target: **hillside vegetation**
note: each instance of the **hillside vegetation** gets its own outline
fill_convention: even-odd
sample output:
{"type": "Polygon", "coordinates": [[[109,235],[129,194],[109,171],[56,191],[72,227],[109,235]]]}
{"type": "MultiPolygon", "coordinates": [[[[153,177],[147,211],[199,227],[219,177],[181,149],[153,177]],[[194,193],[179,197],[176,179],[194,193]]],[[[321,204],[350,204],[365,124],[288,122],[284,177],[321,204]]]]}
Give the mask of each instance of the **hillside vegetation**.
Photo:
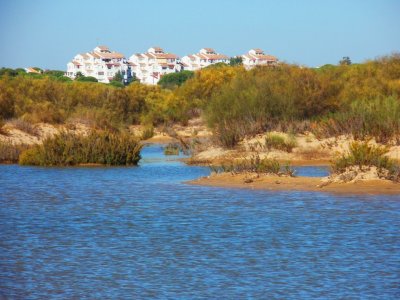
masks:
{"type": "Polygon", "coordinates": [[[0,71],[0,118],[4,120],[15,118],[34,123],[41,122],[56,123],[81,122],[100,129],[118,130],[133,124],[152,126],[175,123],[185,124],[190,118],[201,115],[206,119],[218,142],[227,147],[234,147],[243,137],[266,131],[277,130],[293,133],[310,131],[319,137],[324,137],[348,134],[360,139],[374,137],[378,142],[400,141],[400,54],[396,54],[359,64],[347,65],[328,65],[318,68],[308,68],[295,65],[281,64],[275,67],[261,67],[246,71],[242,66],[213,66],[185,76],[170,75],[175,78],[164,76],[160,86],[148,86],[136,82],[124,87],[120,87],[91,82],[70,81],[51,73],[33,76],[28,76],[18,71],[0,71]]]}

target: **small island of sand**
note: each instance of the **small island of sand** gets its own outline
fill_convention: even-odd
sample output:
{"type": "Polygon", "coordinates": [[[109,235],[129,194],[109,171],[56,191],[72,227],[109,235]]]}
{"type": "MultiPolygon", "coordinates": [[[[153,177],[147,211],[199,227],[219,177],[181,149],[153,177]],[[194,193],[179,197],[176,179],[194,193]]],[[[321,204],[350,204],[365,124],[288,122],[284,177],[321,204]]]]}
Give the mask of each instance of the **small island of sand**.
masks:
{"type": "Polygon", "coordinates": [[[400,195],[400,184],[390,180],[376,179],[371,179],[355,181],[345,183],[333,182],[327,185],[323,185],[324,181],[322,177],[295,177],[272,175],[260,175],[253,173],[235,174],[225,173],[213,174],[210,176],[201,178],[188,182],[189,184],[207,186],[212,186],[230,188],[241,188],[278,191],[288,190],[327,192],[341,194],[385,194],[400,195]]]}

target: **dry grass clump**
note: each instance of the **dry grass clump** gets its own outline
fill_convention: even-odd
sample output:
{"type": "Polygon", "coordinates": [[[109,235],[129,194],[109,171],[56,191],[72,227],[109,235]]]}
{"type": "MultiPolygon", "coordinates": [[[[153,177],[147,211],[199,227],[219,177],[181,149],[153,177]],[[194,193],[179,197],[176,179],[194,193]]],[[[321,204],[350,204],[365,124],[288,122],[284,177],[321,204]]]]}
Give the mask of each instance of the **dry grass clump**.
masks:
{"type": "Polygon", "coordinates": [[[325,150],[321,150],[323,149],[312,147],[314,148],[309,147],[311,148],[303,148],[299,149],[296,153],[298,153],[303,159],[308,160],[316,159],[327,158],[329,157],[329,153],[325,150]]]}
{"type": "Polygon", "coordinates": [[[341,173],[345,172],[348,167],[356,166],[360,169],[367,167],[375,167],[379,170],[387,170],[387,174],[386,179],[397,180],[397,182],[400,178],[400,166],[393,160],[386,156],[388,152],[388,148],[379,146],[369,145],[368,142],[354,142],[350,145],[349,152],[340,156],[340,157],[333,161],[332,166],[331,166],[334,173],[341,173]]]}
{"type": "Polygon", "coordinates": [[[86,136],[83,136],[72,133],[63,132],[58,135],[45,139],[42,145],[37,145],[32,148],[25,151],[20,155],[19,163],[23,165],[52,166],[68,166],[84,164],[123,165],[136,165],[140,159],[140,154],[141,146],[138,140],[127,134],[123,133],[114,133],[106,131],[94,131],[86,136]]]}
{"type": "Polygon", "coordinates": [[[180,149],[180,145],[177,143],[171,143],[164,147],[164,155],[179,155],[180,149]]]}
{"type": "Polygon", "coordinates": [[[8,135],[8,130],[5,128],[4,127],[5,124],[3,120],[0,119],[0,135],[8,135]]]}
{"type": "Polygon", "coordinates": [[[141,138],[143,140],[149,139],[154,136],[154,127],[152,124],[150,125],[145,126],[145,127],[142,133],[141,138]]]}
{"type": "Polygon", "coordinates": [[[269,150],[273,149],[280,150],[288,152],[292,152],[293,148],[297,146],[297,144],[294,136],[290,136],[289,138],[286,138],[280,135],[271,133],[266,136],[265,141],[265,148],[269,150]]]}
{"type": "Polygon", "coordinates": [[[19,157],[21,153],[31,147],[31,146],[23,144],[18,144],[16,145],[11,143],[5,142],[0,141],[0,163],[14,163],[18,162],[19,157]]]}
{"type": "Polygon", "coordinates": [[[355,139],[366,139],[374,137],[377,142],[387,143],[393,140],[400,145],[400,102],[398,98],[392,96],[388,97],[368,100],[357,100],[353,101],[344,109],[333,114],[324,117],[318,122],[313,124],[312,130],[317,136],[322,137],[338,136],[344,134],[352,134],[355,139]]]}
{"type": "Polygon", "coordinates": [[[40,132],[37,127],[30,122],[20,118],[18,119],[12,119],[10,122],[11,125],[17,129],[27,133],[34,136],[39,136],[40,134],[40,132]]]}
{"type": "Polygon", "coordinates": [[[255,155],[248,159],[243,159],[243,160],[225,165],[217,166],[210,166],[211,171],[215,173],[219,173],[230,172],[234,174],[245,173],[269,174],[273,174],[281,176],[283,175],[290,176],[294,176],[294,171],[289,164],[282,165],[275,159],[270,159],[266,158],[262,159],[259,155],[255,155]]]}

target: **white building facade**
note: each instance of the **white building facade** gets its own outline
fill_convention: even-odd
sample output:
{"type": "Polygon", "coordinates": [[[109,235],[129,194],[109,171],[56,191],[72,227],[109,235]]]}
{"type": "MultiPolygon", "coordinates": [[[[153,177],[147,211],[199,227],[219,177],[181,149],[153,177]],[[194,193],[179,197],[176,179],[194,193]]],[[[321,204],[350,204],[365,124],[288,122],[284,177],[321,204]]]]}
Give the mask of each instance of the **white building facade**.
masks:
{"type": "Polygon", "coordinates": [[[229,65],[230,59],[227,55],[216,53],[215,49],[209,48],[203,48],[196,54],[189,55],[182,57],[181,62],[183,69],[186,70],[195,71],[217,63],[225,63],[229,65]]]}
{"type": "Polygon", "coordinates": [[[79,71],[82,75],[95,77],[100,82],[105,83],[109,83],[118,72],[121,72],[124,82],[129,82],[133,75],[131,65],[128,63],[123,54],[116,52],[111,52],[107,46],[97,46],[93,51],[76,55],[71,62],[67,63],[67,71],[64,75],[72,79],[75,79],[79,71]]]}
{"type": "Polygon", "coordinates": [[[263,50],[259,49],[255,48],[257,49],[251,49],[248,53],[241,56],[243,66],[247,69],[251,69],[257,66],[276,65],[278,60],[277,59],[277,58],[271,55],[265,54],[263,50]]]}
{"type": "Polygon", "coordinates": [[[170,53],[165,53],[163,49],[159,47],[150,47],[146,53],[140,53],[134,54],[129,58],[129,62],[136,77],[141,83],[148,84],[157,84],[163,75],[182,71],[179,58],[177,55],[170,53]]]}

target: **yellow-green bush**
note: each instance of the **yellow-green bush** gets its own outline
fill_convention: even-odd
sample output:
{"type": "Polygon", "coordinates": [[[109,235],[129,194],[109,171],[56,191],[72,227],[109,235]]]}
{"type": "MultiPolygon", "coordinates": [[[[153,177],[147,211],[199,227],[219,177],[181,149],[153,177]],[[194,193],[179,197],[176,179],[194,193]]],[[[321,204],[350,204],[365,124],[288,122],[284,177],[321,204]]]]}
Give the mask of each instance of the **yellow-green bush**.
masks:
{"type": "Polygon", "coordinates": [[[361,168],[364,166],[374,166],[380,169],[385,169],[389,171],[389,175],[394,179],[399,179],[400,173],[400,168],[398,164],[394,161],[385,155],[388,153],[388,149],[385,147],[376,146],[368,144],[368,142],[353,142],[350,146],[348,153],[342,155],[332,162],[332,170],[339,173],[345,171],[346,167],[357,166],[361,168]]]}
{"type": "Polygon", "coordinates": [[[268,150],[273,149],[280,150],[288,152],[292,152],[292,149],[297,145],[294,136],[287,138],[277,134],[268,134],[265,139],[265,146],[268,150]]]}
{"type": "Polygon", "coordinates": [[[68,166],[91,163],[109,165],[136,165],[140,159],[140,154],[141,146],[137,139],[125,133],[115,133],[100,131],[93,131],[87,136],[78,135],[76,134],[63,132],[51,138],[47,138],[43,143],[25,151],[19,156],[19,164],[24,165],[51,166],[68,166]]]}
{"type": "Polygon", "coordinates": [[[386,141],[399,135],[398,114],[400,87],[400,54],[393,55],[360,64],[335,66],[329,65],[318,68],[311,68],[282,64],[272,67],[259,67],[246,71],[243,67],[223,65],[196,71],[193,76],[178,87],[171,89],[163,89],[158,86],[149,86],[135,82],[124,88],[118,88],[100,83],[72,81],[61,81],[47,72],[39,76],[26,76],[18,71],[7,70],[0,74],[0,119],[23,118],[32,122],[62,123],[72,119],[87,119],[97,128],[115,129],[138,123],[156,125],[180,122],[185,125],[189,119],[204,113],[209,125],[220,142],[225,146],[232,147],[245,136],[261,132],[278,130],[298,132],[313,129],[323,135],[330,135],[350,133],[357,137],[372,136],[386,141]]]}

